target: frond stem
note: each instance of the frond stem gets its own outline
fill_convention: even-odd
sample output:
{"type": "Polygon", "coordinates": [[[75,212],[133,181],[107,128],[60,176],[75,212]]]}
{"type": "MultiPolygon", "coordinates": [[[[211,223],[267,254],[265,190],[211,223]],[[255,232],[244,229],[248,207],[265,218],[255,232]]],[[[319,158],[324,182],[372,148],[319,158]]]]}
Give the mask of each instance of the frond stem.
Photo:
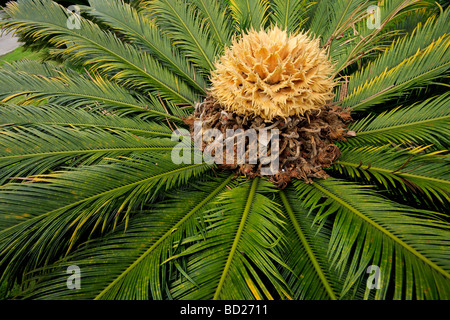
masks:
{"type": "Polygon", "coordinates": [[[226,263],[220,280],[218,286],[214,295],[213,300],[218,300],[221,291],[231,265],[233,259],[245,225],[255,196],[257,187],[259,182],[259,177],[255,177],[253,181],[248,195],[247,200],[241,220],[240,224],[238,229],[226,263]]]}
{"type": "Polygon", "coordinates": [[[316,182],[311,185],[314,187],[353,213],[361,219],[368,223],[373,227],[377,229],[383,234],[392,240],[415,256],[422,260],[425,264],[434,269],[444,276],[450,279],[450,274],[443,269],[435,263],[426,257],[392,233],[372,219],[371,219],[350,204],[345,201],[324,187],[319,184],[321,183],[316,182]]]}
{"type": "Polygon", "coordinates": [[[337,300],[337,298],[324,273],[310,245],[297,220],[290,204],[284,192],[280,191],[279,193],[284,206],[289,216],[289,218],[309,257],[321,281],[327,292],[332,300],[337,300]]]}
{"type": "Polygon", "coordinates": [[[226,179],[214,190],[204,199],[191,210],[176,224],[161,237],[125,270],[112,282],[95,297],[94,300],[98,300],[102,298],[108,291],[122,279],[140,263],[165,240],[172,235],[174,230],[176,230],[184,223],[194,214],[205,205],[223,189],[230,182],[234,175],[232,174],[226,179]]]}

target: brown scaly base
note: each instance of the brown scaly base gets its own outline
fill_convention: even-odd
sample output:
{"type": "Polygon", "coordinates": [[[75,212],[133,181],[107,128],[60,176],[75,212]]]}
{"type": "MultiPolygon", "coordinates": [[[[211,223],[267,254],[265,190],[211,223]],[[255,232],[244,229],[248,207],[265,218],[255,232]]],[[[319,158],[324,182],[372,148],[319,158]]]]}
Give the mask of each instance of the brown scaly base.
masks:
{"type": "MultiPolygon", "coordinates": [[[[312,182],[311,178],[327,178],[327,174],[322,168],[331,166],[340,155],[340,150],[333,142],[346,140],[346,136],[351,135],[347,131],[346,125],[352,120],[349,111],[336,106],[326,106],[319,112],[313,112],[303,116],[293,116],[285,119],[277,118],[270,122],[266,122],[260,117],[249,117],[226,111],[214,98],[208,95],[204,102],[197,104],[193,115],[185,119],[185,123],[190,125],[191,136],[194,140],[194,121],[202,121],[202,130],[214,128],[220,130],[225,136],[225,130],[229,129],[238,130],[259,129],[270,128],[279,130],[279,169],[277,173],[269,177],[278,188],[285,188],[292,178],[302,179],[308,183],[312,182]]],[[[250,178],[261,176],[261,163],[249,164],[247,151],[245,164],[219,164],[219,168],[236,171],[236,175],[243,175],[250,178]]],[[[210,144],[203,141],[202,151],[210,144]]],[[[226,151],[224,143],[224,160],[226,151]]],[[[248,150],[248,144],[245,149],[248,150]]]]}

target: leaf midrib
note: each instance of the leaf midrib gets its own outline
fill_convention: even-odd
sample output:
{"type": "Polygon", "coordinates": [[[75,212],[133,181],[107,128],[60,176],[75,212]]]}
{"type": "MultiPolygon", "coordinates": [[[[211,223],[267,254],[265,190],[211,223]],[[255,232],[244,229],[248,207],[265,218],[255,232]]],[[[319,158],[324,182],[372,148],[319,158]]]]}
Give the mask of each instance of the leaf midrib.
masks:
{"type": "Polygon", "coordinates": [[[337,160],[337,164],[348,165],[348,166],[357,167],[365,169],[378,171],[386,173],[398,175],[415,179],[419,179],[433,181],[433,182],[442,183],[450,185],[450,181],[445,180],[441,179],[435,178],[419,175],[414,175],[414,174],[398,172],[399,173],[393,173],[394,170],[385,169],[380,167],[372,166],[371,164],[370,169],[368,165],[361,165],[358,163],[354,163],[347,161],[345,161],[337,160]]]}
{"type": "Polygon", "coordinates": [[[423,255],[411,246],[380,225],[375,221],[368,217],[357,209],[330,191],[320,184],[320,182],[315,182],[312,186],[316,188],[324,194],[325,194],[354,214],[367,223],[368,223],[373,227],[377,229],[382,233],[405,249],[418,258],[431,268],[437,271],[445,277],[450,278],[450,274],[443,269],[435,263],[423,255]]]}
{"type": "Polygon", "coordinates": [[[228,272],[231,266],[233,260],[245,225],[255,196],[257,187],[259,182],[259,177],[255,177],[253,181],[248,195],[247,200],[241,219],[239,226],[237,231],[225,265],[220,279],[214,295],[213,300],[218,300],[221,291],[225,281],[228,275],[228,272]]]}
{"type": "Polygon", "coordinates": [[[335,294],[322,269],[311,247],[300,226],[297,220],[290,204],[286,196],[283,191],[280,191],[280,196],[287,212],[288,212],[289,218],[294,228],[306,251],[309,258],[315,269],[317,274],[323,285],[328,294],[333,301],[337,299],[335,294]]]}
{"type": "Polygon", "coordinates": [[[152,113],[181,122],[181,119],[177,116],[162,112],[152,109],[145,109],[144,107],[137,104],[134,104],[121,101],[93,95],[77,93],[73,92],[67,92],[52,90],[46,92],[42,92],[35,90],[29,90],[25,91],[20,91],[20,93],[13,96],[9,96],[1,101],[6,102],[11,99],[19,95],[32,94],[48,96],[54,95],[58,95],[62,96],[67,95],[71,95],[76,97],[80,97],[99,100],[108,103],[112,105],[121,105],[127,107],[131,107],[135,108],[140,109],[147,112],[152,113]]]}
{"type": "Polygon", "coordinates": [[[154,151],[152,150],[160,151],[164,150],[168,151],[179,148],[175,146],[173,147],[142,147],[132,148],[134,147],[128,148],[115,148],[95,149],[77,150],[59,151],[39,153],[27,154],[23,154],[11,156],[6,156],[4,157],[0,156],[0,160],[9,160],[18,158],[22,159],[26,158],[44,156],[49,156],[69,154],[92,153],[118,152],[129,151],[154,151]]]}
{"type": "Polygon", "coordinates": [[[230,182],[234,175],[230,175],[230,176],[205,198],[192,209],[177,223],[171,228],[162,236],[148,249],[141,255],[125,270],[94,298],[94,300],[99,300],[117,283],[131,271],[151,253],[156,248],[174,232],[172,231],[178,228],[194,214],[202,207],[205,205],[223,189],[230,182]]]}
{"type": "MultiPolygon", "coordinates": [[[[70,34],[75,37],[83,39],[87,42],[90,43],[113,56],[123,63],[128,64],[136,70],[152,79],[156,82],[162,87],[166,88],[176,96],[186,103],[192,104],[192,101],[185,97],[183,95],[167,85],[166,85],[160,80],[153,75],[147,72],[136,65],[135,64],[98,43],[75,32],[70,32],[70,29],[68,29],[63,31],[70,34]]],[[[23,22],[28,23],[32,25],[37,23],[41,24],[45,24],[50,26],[53,28],[61,29],[61,25],[53,24],[48,22],[36,21],[26,19],[22,19],[23,22]]],[[[64,34],[59,29],[56,33],[64,34]]]]}
{"type": "Polygon", "coordinates": [[[287,29],[288,27],[288,19],[290,4],[290,0],[287,0],[286,3],[286,8],[285,6],[286,10],[285,15],[284,28],[287,29]]]}
{"type": "MultiPolygon", "coordinates": [[[[205,89],[201,87],[199,83],[198,83],[188,74],[183,70],[181,66],[179,66],[177,61],[176,61],[175,57],[172,59],[163,52],[156,46],[154,45],[150,42],[144,37],[139,34],[134,28],[130,28],[134,33],[136,37],[140,39],[143,43],[145,43],[156,52],[161,56],[163,57],[174,66],[177,71],[182,75],[193,85],[199,90],[203,93],[205,92],[205,89]]],[[[122,25],[124,30],[129,26],[125,24],[121,21],[110,15],[106,13],[102,12],[101,13],[105,15],[117,22],[118,24],[122,25]]]]}
{"type": "Polygon", "coordinates": [[[410,126],[419,126],[430,122],[439,121],[447,119],[450,119],[450,115],[446,115],[448,116],[443,116],[439,117],[412,122],[385,127],[382,128],[372,129],[361,131],[357,131],[357,137],[363,135],[376,133],[388,130],[391,131],[396,130],[400,128],[404,128],[410,126]]]}
{"type": "Polygon", "coordinates": [[[209,68],[209,70],[214,70],[214,67],[208,56],[207,57],[206,53],[201,46],[194,35],[193,35],[191,31],[186,24],[182,18],[181,20],[181,18],[174,8],[170,3],[170,1],[166,1],[166,4],[170,7],[172,11],[178,19],[182,24],[185,30],[189,33],[190,37],[193,41],[198,49],[199,49],[201,54],[205,59],[205,60],[208,64],[209,68]]]}

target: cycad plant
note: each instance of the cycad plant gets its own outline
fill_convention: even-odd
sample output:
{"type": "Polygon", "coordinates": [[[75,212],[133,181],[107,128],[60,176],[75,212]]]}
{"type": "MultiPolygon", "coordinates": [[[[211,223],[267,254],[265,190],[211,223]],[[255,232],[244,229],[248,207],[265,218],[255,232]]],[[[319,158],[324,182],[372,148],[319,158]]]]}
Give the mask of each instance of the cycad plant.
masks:
{"type": "MultiPolygon", "coordinates": [[[[76,14],[49,0],[22,0],[5,5],[1,27],[15,31],[27,44],[44,43],[53,59],[65,63],[21,61],[0,68],[0,290],[3,298],[66,299],[450,299],[449,166],[450,96],[447,92],[450,63],[449,11],[430,1],[408,0],[363,1],[343,0],[245,0],[158,0],[126,2],[119,0],[92,0],[76,14]],[[278,185],[272,176],[207,162],[177,162],[172,159],[180,144],[171,134],[190,128],[191,120],[200,120],[207,105],[211,117],[222,117],[247,126],[290,127],[288,143],[298,160],[281,169],[295,171],[278,185]],[[323,142],[327,150],[335,150],[332,158],[317,165],[323,142]],[[80,278],[70,282],[71,270],[80,270],[80,278]],[[317,134],[306,143],[305,136],[317,134]]],[[[214,122],[219,130],[225,122],[214,122]]]]}

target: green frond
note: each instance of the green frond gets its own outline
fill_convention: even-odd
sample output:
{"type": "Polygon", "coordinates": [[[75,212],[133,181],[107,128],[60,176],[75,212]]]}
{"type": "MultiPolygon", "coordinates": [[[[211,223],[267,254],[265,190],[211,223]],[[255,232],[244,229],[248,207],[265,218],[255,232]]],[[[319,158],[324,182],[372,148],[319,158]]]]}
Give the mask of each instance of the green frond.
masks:
{"type": "Polygon", "coordinates": [[[284,242],[280,217],[280,208],[268,197],[272,191],[268,182],[256,178],[252,181],[241,184],[221,194],[214,209],[204,217],[206,229],[205,239],[191,246],[175,257],[188,257],[186,264],[186,272],[191,279],[183,279],[179,281],[175,281],[171,290],[171,294],[174,299],[271,299],[275,298],[268,288],[269,283],[275,288],[275,292],[283,298],[290,297],[283,279],[277,268],[277,264],[282,264],[278,243],[284,242]],[[260,277],[261,272],[265,275],[266,279],[260,277]]]}
{"type": "Polygon", "coordinates": [[[308,213],[303,204],[291,189],[279,192],[284,211],[286,211],[286,230],[287,232],[286,251],[283,256],[287,257],[286,265],[291,269],[285,271],[286,282],[293,292],[293,298],[301,300],[310,300],[337,299],[342,285],[332,271],[327,255],[327,248],[330,235],[330,231],[326,228],[319,228],[314,224],[313,219],[308,213]]]}
{"type": "Polygon", "coordinates": [[[241,33],[245,33],[249,29],[253,28],[258,31],[265,26],[268,18],[267,14],[270,2],[267,0],[229,0],[229,7],[231,11],[231,15],[236,23],[238,28],[241,33]]]}
{"type": "MultiPolygon", "coordinates": [[[[215,40],[218,46],[222,48],[231,44],[231,40],[233,33],[233,29],[231,23],[226,15],[229,15],[228,8],[223,0],[214,1],[198,0],[192,0],[192,2],[202,14],[206,21],[211,31],[211,35],[215,40]]],[[[222,54],[222,50],[216,53],[218,54],[222,54]]]]}
{"type": "Polygon", "coordinates": [[[214,69],[214,62],[217,55],[224,50],[219,44],[213,41],[211,37],[212,32],[204,17],[199,14],[191,4],[187,4],[184,0],[152,0],[146,2],[147,12],[155,18],[157,25],[162,27],[167,35],[171,38],[173,43],[188,59],[194,63],[196,68],[207,74],[214,69]]]}
{"type": "Polygon", "coordinates": [[[114,232],[108,234],[101,238],[89,241],[81,247],[60,261],[42,270],[36,270],[28,280],[40,279],[36,285],[21,294],[28,298],[43,299],[159,299],[166,297],[166,289],[171,279],[176,276],[171,273],[170,263],[161,264],[169,257],[178,252],[184,246],[180,243],[185,239],[196,236],[202,228],[202,216],[205,210],[210,206],[217,196],[231,180],[231,176],[224,176],[217,179],[212,179],[208,184],[202,183],[190,184],[190,190],[184,190],[182,197],[179,192],[168,193],[166,201],[154,205],[132,218],[125,228],[125,223],[121,223],[114,232]],[[79,265],[83,272],[83,284],[80,290],[72,291],[67,290],[66,280],[60,275],[69,265],[79,265]],[[133,289],[126,292],[119,289],[125,286],[133,289]],[[93,259],[101,259],[101,264],[95,263],[93,259]],[[49,285],[52,289],[48,290],[49,285]]]}
{"type": "Polygon", "coordinates": [[[132,95],[129,91],[114,83],[97,76],[92,76],[88,78],[78,75],[69,76],[62,72],[57,76],[47,77],[40,74],[32,74],[22,71],[8,71],[0,69],[0,102],[5,102],[12,101],[17,104],[22,103],[27,104],[36,102],[49,101],[55,104],[79,108],[86,108],[106,110],[121,114],[137,113],[149,117],[154,117],[163,119],[168,118],[173,121],[181,122],[180,117],[187,115],[181,109],[170,103],[166,104],[167,108],[158,100],[150,95],[146,100],[138,95],[132,95]],[[169,109],[173,114],[168,114],[169,109]]]}
{"type": "Polygon", "coordinates": [[[344,32],[365,13],[367,2],[364,2],[356,0],[323,0],[318,2],[312,9],[313,16],[308,27],[316,36],[320,36],[322,45],[326,45],[329,39],[338,35],[344,32]]]}
{"type": "MultiPolygon", "coordinates": [[[[82,130],[67,127],[51,126],[41,124],[37,127],[21,126],[0,129],[0,185],[11,179],[23,179],[30,175],[46,173],[59,168],[63,165],[68,167],[94,163],[105,157],[124,156],[133,153],[139,153],[151,151],[170,153],[177,143],[168,138],[160,139],[139,137],[130,133],[119,130],[98,130],[94,129],[82,130]]],[[[33,177],[28,180],[33,181],[33,177]]]]}
{"type": "Polygon", "coordinates": [[[97,25],[81,17],[79,18],[80,28],[68,29],[67,24],[69,14],[64,8],[49,0],[33,0],[27,1],[12,2],[4,9],[10,19],[1,21],[1,26],[7,30],[13,30],[20,35],[24,35],[37,39],[45,39],[49,43],[61,49],[72,61],[79,63],[105,75],[123,86],[138,90],[148,90],[160,95],[174,102],[191,104],[200,100],[198,93],[188,87],[182,79],[175,75],[148,53],[122,41],[110,32],[104,31],[97,25]]]}
{"type": "Polygon", "coordinates": [[[368,146],[357,148],[346,148],[342,150],[342,154],[332,169],[342,173],[344,172],[351,177],[369,181],[377,181],[385,187],[393,187],[406,194],[413,193],[421,197],[426,197],[432,201],[438,200],[443,203],[450,203],[450,173],[446,169],[450,164],[450,157],[442,155],[438,152],[427,154],[421,154],[424,148],[419,148],[407,150],[396,149],[391,146],[373,147],[368,146]]]}
{"type": "Polygon", "coordinates": [[[370,107],[402,95],[411,90],[422,88],[431,83],[436,79],[444,76],[450,67],[450,36],[447,22],[450,10],[446,10],[435,22],[431,17],[423,26],[418,26],[412,34],[394,41],[390,47],[374,61],[368,64],[360,71],[356,72],[350,76],[347,89],[348,93],[342,101],[340,105],[350,107],[354,110],[364,110],[370,107]]]}
{"type": "Polygon", "coordinates": [[[450,272],[448,243],[450,234],[450,225],[446,222],[428,219],[434,213],[405,206],[378,196],[368,188],[329,178],[310,185],[301,182],[295,183],[300,198],[305,200],[309,209],[317,211],[315,221],[334,215],[334,223],[328,249],[328,253],[332,263],[341,272],[346,271],[345,285],[342,294],[346,293],[363,275],[370,264],[380,267],[380,289],[371,294],[369,286],[364,294],[366,298],[374,295],[374,299],[386,299],[388,292],[393,289],[393,299],[447,299],[450,294],[450,272]]]}
{"type": "Polygon", "coordinates": [[[365,118],[355,122],[349,126],[349,130],[356,131],[356,136],[348,140],[347,144],[352,145],[397,143],[404,144],[415,143],[419,145],[426,145],[433,144],[447,148],[450,146],[450,107],[450,94],[447,93],[440,96],[428,99],[425,101],[409,107],[399,107],[376,116],[370,115],[365,118]]]}
{"type": "Polygon", "coordinates": [[[185,80],[200,93],[205,94],[206,84],[203,76],[193,70],[193,66],[186,61],[173,47],[169,38],[158,30],[153,21],[143,15],[141,15],[131,5],[120,0],[96,0],[90,2],[91,7],[85,7],[88,14],[98,19],[107,25],[110,30],[114,30],[119,32],[129,41],[140,48],[152,54],[161,61],[171,70],[185,80]]]}
{"type": "Polygon", "coordinates": [[[391,0],[382,2],[374,1],[365,1],[360,10],[359,15],[354,15],[359,19],[351,19],[348,24],[330,36],[330,56],[336,63],[335,74],[337,74],[353,63],[364,57],[371,57],[376,53],[384,50],[391,41],[393,36],[397,35],[397,30],[391,28],[395,23],[402,20],[405,15],[410,12],[416,12],[423,8],[430,10],[430,3],[426,1],[410,0],[391,0]],[[377,6],[377,12],[370,15],[368,10],[370,6],[377,6]],[[378,19],[379,26],[375,26],[375,19],[378,19]]]}
{"type": "Polygon", "coordinates": [[[308,10],[314,3],[308,0],[275,0],[271,2],[270,10],[273,10],[272,18],[272,22],[282,29],[286,30],[290,33],[299,31],[300,29],[306,21],[308,12],[308,10]]]}
{"type": "Polygon", "coordinates": [[[80,77],[80,76],[88,78],[88,74],[83,74],[76,71],[70,68],[59,65],[55,62],[50,61],[46,61],[48,62],[25,59],[21,59],[21,60],[9,62],[6,62],[2,65],[0,70],[4,71],[15,72],[24,72],[31,75],[49,77],[60,77],[62,73],[69,77],[80,77]]]}
{"type": "Polygon", "coordinates": [[[386,31],[387,32],[395,30],[396,31],[400,31],[400,33],[405,34],[411,33],[418,25],[426,22],[428,18],[434,15],[439,15],[441,12],[439,7],[436,2],[430,1],[421,1],[416,4],[421,6],[413,10],[410,10],[401,15],[400,14],[400,19],[397,19],[387,26],[386,31]]]}
{"type": "Polygon", "coordinates": [[[0,128],[23,127],[59,126],[61,127],[80,128],[94,128],[105,129],[113,133],[117,131],[124,131],[132,133],[139,136],[148,137],[161,137],[170,138],[172,135],[172,130],[168,127],[162,124],[143,120],[144,117],[122,117],[114,115],[105,116],[103,113],[90,112],[61,105],[47,104],[38,106],[28,105],[1,104],[0,107],[0,128]]]}
{"type": "Polygon", "coordinates": [[[0,217],[1,225],[8,224],[11,219],[15,219],[15,224],[0,232],[0,264],[2,268],[2,280],[20,278],[20,275],[53,262],[70,251],[94,233],[98,235],[115,227],[118,222],[123,221],[128,224],[130,213],[149,203],[160,193],[185,184],[192,178],[202,175],[212,167],[203,163],[197,164],[175,165],[169,155],[153,152],[148,152],[137,155],[110,160],[102,163],[34,177],[34,183],[10,183],[0,188],[0,217]]]}

